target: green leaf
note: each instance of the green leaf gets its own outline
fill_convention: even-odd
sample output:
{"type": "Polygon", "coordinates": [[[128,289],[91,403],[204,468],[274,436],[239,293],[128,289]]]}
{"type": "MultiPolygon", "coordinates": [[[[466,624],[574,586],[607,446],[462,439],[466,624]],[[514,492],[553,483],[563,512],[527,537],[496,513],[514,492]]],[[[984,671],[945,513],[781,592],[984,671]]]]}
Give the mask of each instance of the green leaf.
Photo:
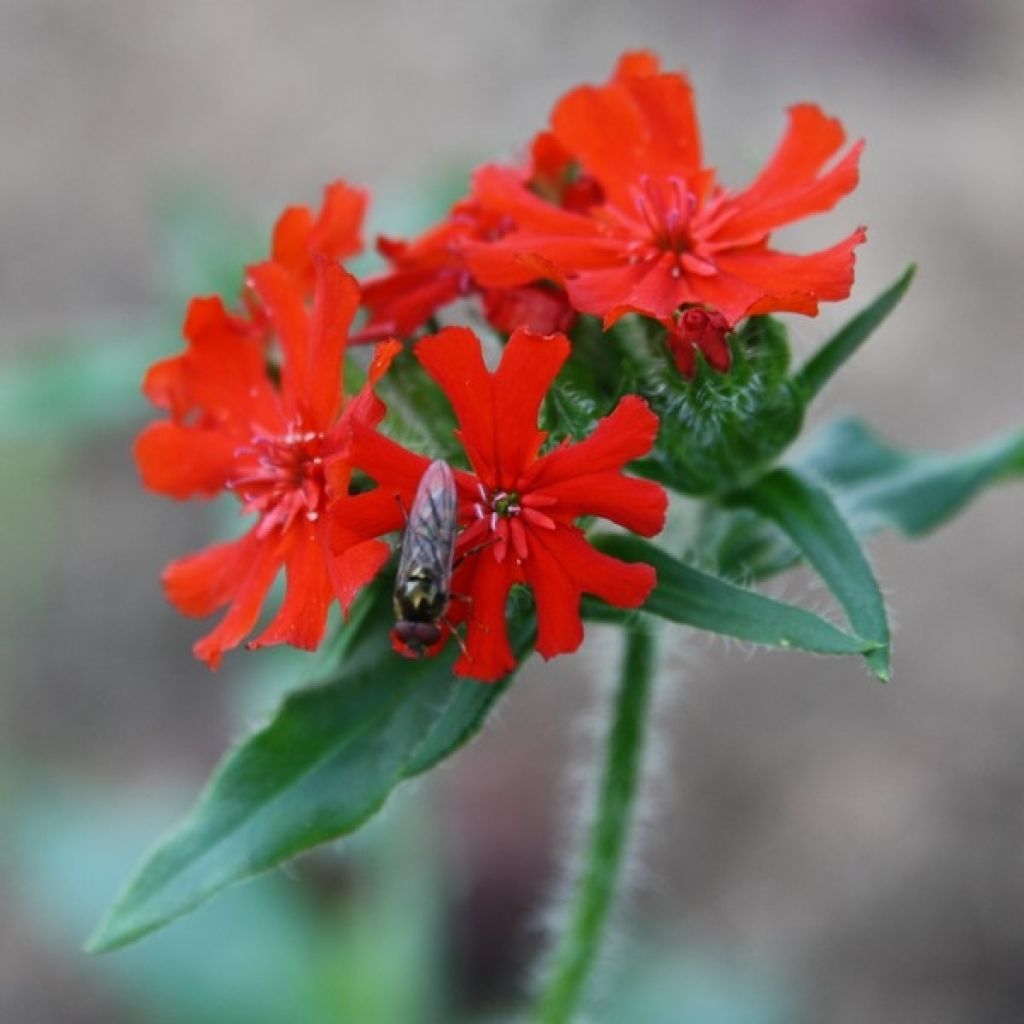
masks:
{"type": "Polygon", "coordinates": [[[793,462],[817,474],[836,495],[838,505],[859,534],[868,534],[884,528],[895,528],[910,536],[919,536],[939,526],[962,509],[985,488],[1024,475],[1024,430],[1006,434],[962,453],[948,454],[909,451],[891,446],[856,419],[841,419],[824,426],[801,450],[793,462]]]}
{"type": "MultiPolygon", "coordinates": [[[[910,451],[890,445],[855,418],[843,418],[823,426],[794,455],[791,466],[824,482],[843,516],[858,536],[867,536],[884,529],[896,529],[911,537],[923,535],[950,519],[988,487],[1024,475],[1024,430],[1008,434],[961,453],[951,455],[910,451]]],[[[773,523],[745,509],[728,509],[711,507],[701,540],[702,550],[714,551],[719,571],[728,578],[766,579],[799,562],[802,555],[789,538],[773,523]]]]}
{"type": "Polygon", "coordinates": [[[843,608],[854,631],[877,646],[865,657],[874,673],[883,682],[890,678],[889,649],[889,629],[884,600],[870,565],[853,531],[827,491],[821,486],[793,469],[781,468],[769,473],[749,489],[734,496],[732,500],[751,508],[779,526],[811,565],[815,568],[843,608]]]}
{"type": "Polygon", "coordinates": [[[866,308],[854,317],[818,350],[795,375],[794,382],[808,405],[813,400],[831,378],[874,332],[897,306],[909,288],[916,271],[916,265],[910,264],[901,277],[866,308]]]}
{"type": "Polygon", "coordinates": [[[789,539],[775,525],[749,509],[706,505],[703,510],[703,516],[696,548],[707,554],[719,573],[726,578],[746,583],[767,579],[800,561],[800,554],[789,539]]]}
{"type": "MultiPolygon", "coordinates": [[[[228,885],[251,877],[310,847],[353,831],[376,812],[400,781],[427,770],[474,736],[508,683],[495,687],[453,677],[452,664],[459,651],[453,642],[437,657],[415,661],[402,659],[389,648],[390,595],[378,584],[365,617],[353,624],[357,634],[345,644],[344,659],[333,678],[290,694],[270,723],[226,757],[185,822],[150,854],[88,942],[90,951],[110,950],[139,938],[192,909],[228,885]]],[[[532,626],[521,621],[513,624],[513,646],[522,657],[532,644],[532,626]]]]}
{"type": "MultiPolygon", "coordinates": [[[[826,654],[862,654],[876,648],[878,644],[846,633],[814,613],[751,591],[682,563],[649,542],[628,535],[601,535],[594,542],[601,550],[629,562],[645,562],[657,569],[658,583],[644,605],[645,611],[668,620],[763,645],[806,650],[826,654]]],[[[588,602],[590,617],[609,621],[610,617],[588,602]]]]}

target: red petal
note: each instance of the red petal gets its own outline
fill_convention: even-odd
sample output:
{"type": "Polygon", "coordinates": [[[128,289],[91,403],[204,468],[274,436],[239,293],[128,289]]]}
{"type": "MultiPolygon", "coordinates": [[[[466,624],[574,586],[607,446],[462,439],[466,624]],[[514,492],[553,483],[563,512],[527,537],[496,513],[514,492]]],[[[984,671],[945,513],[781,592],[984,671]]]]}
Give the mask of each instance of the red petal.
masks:
{"type": "Polygon", "coordinates": [[[552,115],[552,128],[561,143],[580,159],[585,169],[599,180],[612,202],[624,209],[632,209],[632,190],[642,175],[673,174],[684,178],[695,191],[706,186],[700,179],[700,140],[692,89],[684,77],[677,74],[648,75],[635,77],[628,74],[604,87],[581,86],[567,94],[557,105],[552,115]]]}
{"type": "Polygon", "coordinates": [[[468,456],[478,474],[489,487],[497,486],[497,457],[491,377],[483,360],[479,341],[470,329],[462,327],[452,327],[417,342],[414,353],[428,373],[442,389],[452,406],[461,427],[459,435],[468,456]]]}
{"type": "Polygon", "coordinates": [[[612,81],[621,81],[625,79],[659,74],[661,70],[660,60],[652,51],[644,50],[625,52],[619,59],[612,77],[612,81]]]}
{"type": "Polygon", "coordinates": [[[233,544],[219,545],[171,564],[164,573],[163,581],[169,598],[190,614],[204,613],[223,604],[230,604],[227,613],[215,629],[193,646],[194,655],[217,669],[224,651],[235,647],[255,625],[264,599],[275,577],[281,561],[279,538],[257,539],[253,530],[246,536],[233,544]]]}
{"type": "Polygon", "coordinates": [[[296,410],[304,399],[303,386],[307,379],[307,366],[309,362],[310,322],[303,302],[300,286],[284,267],[272,262],[266,262],[248,269],[248,282],[261,301],[269,317],[282,350],[282,389],[286,398],[296,410]]]}
{"type": "MultiPolygon", "coordinates": [[[[699,277],[685,272],[676,262],[674,254],[665,252],[655,261],[647,265],[647,270],[638,280],[628,295],[619,303],[657,318],[668,316],[683,303],[693,301],[699,277]]],[[[604,325],[609,326],[611,321],[606,311],[604,325]]]]}
{"type": "Polygon", "coordinates": [[[565,148],[578,157],[587,171],[598,179],[614,202],[621,204],[628,199],[628,184],[637,176],[635,168],[624,163],[641,147],[645,134],[641,113],[627,90],[621,87],[601,87],[582,85],[572,90],[559,101],[552,113],[551,123],[554,133],[565,148]]]}
{"type": "Polygon", "coordinates": [[[437,308],[470,291],[472,284],[465,266],[460,244],[466,239],[480,236],[483,229],[479,211],[474,203],[463,202],[456,205],[446,219],[417,238],[408,242],[378,238],[378,250],[395,266],[392,272],[371,279],[363,283],[363,301],[370,313],[370,324],[359,334],[390,333],[405,336],[424,323],[437,308]]]}
{"type": "Polygon", "coordinates": [[[169,409],[175,418],[184,418],[193,410],[201,411],[203,420],[226,424],[247,432],[255,422],[272,430],[280,424],[280,410],[278,398],[265,373],[265,347],[259,331],[250,322],[228,314],[219,298],[197,298],[190,303],[183,330],[188,342],[187,352],[154,365],[145,378],[143,392],[159,407],[169,409]]]}
{"type": "Polygon", "coordinates": [[[858,183],[858,163],[864,142],[857,142],[832,169],[822,175],[822,169],[829,159],[839,151],[845,139],[843,127],[837,119],[828,117],[815,105],[803,104],[790,108],[787,131],[765,169],[747,189],[729,198],[727,205],[739,211],[716,233],[716,239],[727,240],[758,238],[775,228],[813,214],[829,210],[843,197],[851,192],[858,183]]]}
{"type": "Polygon", "coordinates": [[[308,243],[309,250],[314,253],[320,253],[336,261],[342,261],[358,253],[363,247],[361,228],[368,200],[368,194],[365,190],[353,187],[340,180],[327,186],[324,191],[324,199],[320,213],[311,231],[308,243]]]}
{"type": "Polygon", "coordinates": [[[368,383],[375,386],[389,369],[393,361],[403,349],[401,342],[396,339],[389,339],[376,345],[368,371],[368,383]]]}
{"type": "Polygon", "coordinates": [[[238,646],[244,637],[256,624],[263,601],[281,565],[282,557],[279,551],[279,542],[274,538],[269,538],[258,545],[247,572],[241,574],[225,615],[215,629],[209,633],[193,647],[193,653],[214,670],[220,665],[220,659],[224,651],[238,646]]]}
{"type": "Polygon", "coordinates": [[[546,435],[537,428],[540,404],[569,354],[570,344],[565,335],[539,336],[521,328],[513,334],[504,350],[500,365],[490,384],[493,393],[495,438],[494,447],[498,485],[507,488],[513,487],[527,465],[535,459],[539,447],[546,435]]]}
{"type": "Polygon", "coordinates": [[[328,512],[328,530],[331,550],[339,555],[355,544],[402,529],[415,489],[414,483],[410,488],[395,489],[383,486],[361,494],[341,496],[330,505],[328,512]]]}
{"type": "Polygon", "coordinates": [[[396,340],[389,340],[378,344],[375,348],[368,371],[366,384],[344,407],[342,415],[331,432],[332,437],[338,448],[344,448],[350,433],[351,422],[360,421],[365,425],[376,426],[382,420],[386,412],[386,407],[374,391],[375,386],[388,370],[395,357],[402,351],[402,344],[396,340]]]}
{"type": "Polygon", "coordinates": [[[683,177],[694,192],[702,193],[701,142],[693,89],[686,77],[680,73],[628,74],[622,77],[621,84],[628,91],[641,113],[645,134],[639,142],[646,145],[643,160],[649,174],[665,174],[683,177]]]}
{"type": "Polygon", "coordinates": [[[241,579],[255,558],[262,543],[257,537],[254,529],[237,540],[216,544],[170,563],[162,573],[162,581],[167,597],[176,608],[184,614],[199,617],[208,615],[229,602],[237,590],[241,579]]]}
{"type": "Polygon", "coordinates": [[[854,279],[855,247],[866,240],[866,230],[860,228],[835,246],[822,252],[803,255],[782,253],[762,247],[750,247],[719,255],[719,262],[723,271],[763,293],[743,311],[748,315],[778,311],[787,311],[816,315],[819,301],[845,299],[849,295],[854,279]]]}
{"type": "Polygon", "coordinates": [[[314,219],[308,206],[293,206],[285,209],[276,222],[272,238],[271,257],[274,262],[287,268],[294,276],[305,284],[313,275],[308,245],[314,219]]]}
{"type": "Polygon", "coordinates": [[[714,308],[722,315],[729,325],[733,325],[750,311],[753,304],[763,296],[763,289],[726,270],[728,253],[715,254],[719,272],[710,276],[699,276],[692,279],[692,298],[687,300],[714,308]]]}
{"type": "Polygon", "coordinates": [[[564,605],[568,602],[578,621],[579,595],[585,592],[598,597],[615,607],[632,608],[641,606],[656,585],[656,574],[651,566],[641,563],[629,564],[604,554],[590,545],[579,528],[569,527],[552,531],[531,531],[531,558],[523,565],[538,602],[538,636],[546,635],[548,642],[543,647],[538,639],[538,651],[547,657],[577,649],[579,642],[563,607],[555,607],[555,598],[564,605]],[[576,596],[569,600],[564,579],[570,580],[576,596]],[[544,591],[548,597],[546,604],[541,602],[544,591]],[[548,621],[545,635],[545,617],[548,621]]]}
{"type": "Polygon", "coordinates": [[[561,446],[546,454],[527,469],[515,486],[522,491],[538,490],[548,493],[552,484],[579,476],[619,470],[628,462],[648,453],[653,445],[659,428],[659,420],[641,397],[630,395],[623,398],[609,416],[602,419],[589,437],[578,443],[561,446]]]}
{"type": "Polygon", "coordinates": [[[588,543],[580,529],[569,527],[551,531],[531,531],[531,556],[522,565],[537,602],[538,634],[537,650],[546,658],[576,650],[582,640],[583,631],[579,613],[581,593],[594,594],[616,607],[634,608],[642,604],[656,583],[655,571],[649,565],[625,563],[599,552],[588,543]]]}
{"type": "Polygon", "coordinates": [[[186,358],[184,353],[158,361],[150,366],[145,374],[142,386],[142,393],[157,407],[168,411],[176,418],[183,417],[188,411],[192,404],[187,381],[186,358]]]}
{"type": "Polygon", "coordinates": [[[574,169],[575,161],[573,157],[550,131],[541,131],[535,135],[531,143],[528,176],[531,187],[551,202],[558,202],[574,169]]]}
{"type": "Polygon", "coordinates": [[[522,566],[536,601],[537,621],[537,651],[545,658],[575,651],[583,641],[583,628],[580,613],[581,590],[576,580],[562,563],[557,553],[559,546],[558,534],[566,531],[562,530],[551,536],[540,537],[541,531],[531,531],[531,556],[522,566]]]}
{"type": "Polygon", "coordinates": [[[567,284],[572,305],[581,311],[603,316],[606,329],[626,312],[635,311],[660,319],[668,317],[683,303],[699,301],[696,289],[702,279],[686,274],[675,274],[674,257],[665,252],[655,258],[633,263],[618,261],[614,267],[585,270],[567,284]]]}
{"type": "Polygon", "coordinates": [[[359,289],[356,280],[336,264],[318,256],[315,262],[315,293],[310,328],[310,356],[306,371],[307,375],[303,396],[305,409],[311,428],[325,430],[332,423],[339,410],[342,397],[342,368],[350,323],[359,305],[359,289]]]}
{"type": "Polygon", "coordinates": [[[334,593],[346,615],[361,589],[372,581],[388,559],[390,552],[389,544],[376,540],[369,540],[355,544],[336,555],[325,548],[324,555],[328,560],[327,564],[334,593]]]}
{"type": "Polygon", "coordinates": [[[555,549],[563,564],[571,567],[571,571],[580,582],[582,591],[598,597],[615,607],[634,608],[642,605],[656,585],[656,573],[652,567],[644,563],[627,563],[607,555],[591,546],[579,530],[560,530],[553,534],[544,534],[544,543],[555,549]]]}
{"type": "Polygon", "coordinates": [[[322,548],[313,525],[304,524],[291,531],[293,537],[285,562],[287,576],[285,597],[279,610],[267,627],[246,646],[253,649],[272,644],[285,643],[307,650],[315,650],[323,637],[329,606],[334,597],[322,548]]]}
{"type": "Polygon", "coordinates": [[[470,603],[465,643],[466,651],[455,664],[454,670],[457,675],[488,682],[497,681],[514,669],[516,662],[509,643],[505,613],[508,594],[518,576],[511,559],[499,564],[489,552],[483,552],[477,559],[470,586],[470,603]]]}
{"type": "Polygon", "coordinates": [[[543,335],[567,332],[570,328],[574,318],[574,313],[564,292],[551,290],[540,286],[525,286],[509,289],[489,289],[482,296],[485,315],[493,327],[502,333],[511,334],[517,327],[524,327],[534,333],[543,335]]]}
{"type": "MultiPolygon", "coordinates": [[[[592,235],[596,229],[589,217],[566,210],[545,200],[525,186],[521,176],[515,169],[489,164],[477,168],[471,177],[472,198],[482,210],[509,218],[520,229],[546,235],[592,235]]],[[[483,239],[479,233],[476,238],[483,239]]]]}
{"type": "Polygon", "coordinates": [[[145,486],[154,491],[182,499],[197,495],[212,496],[224,488],[233,466],[238,440],[224,431],[189,427],[169,421],[162,421],[147,426],[136,439],[133,451],[145,486]]]}
{"type": "Polygon", "coordinates": [[[364,305],[370,312],[370,323],[359,334],[373,334],[373,325],[384,325],[383,332],[405,337],[422,325],[437,309],[466,293],[462,272],[446,267],[429,269],[401,270],[369,280],[363,286],[364,305]]]}
{"type": "Polygon", "coordinates": [[[581,516],[595,516],[607,519],[643,536],[654,536],[663,530],[667,508],[667,494],[661,486],[653,482],[624,476],[617,472],[578,476],[544,487],[542,494],[557,499],[557,505],[545,511],[550,515],[556,515],[564,521],[572,521],[581,516]]]}
{"type": "Polygon", "coordinates": [[[598,232],[596,225],[590,235],[560,235],[518,231],[494,243],[467,243],[464,249],[467,264],[477,284],[487,287],[502,288],[520,287],[537,281],[549,281],[563,286],[569,274],[590,268],[600,268],[618,264],[623,258],[625,242],[607,237],[598,232]]]}
{"type": "Polygon", "coordinates": [[[312,288],[314,276],[313,254],[321,254],[335,261],[341,261],[362,250],[361,227],[367,201],[367,192],[351,187],[341,180],[326,186],[321,210],[315,221],[310,209],[304,205],[287,208],[275,224],[272,246],[272,261],[286,267],[305,290],[312,288]]]}
{"type": "Polygon", "coordinates": [[[350,424],[347,446],[348,460],[350,464],[371,476],[383,488],[401,493],[413,494],[430,460],[412,452],[374,430],[362,420],[354,419],[350,424]]]}

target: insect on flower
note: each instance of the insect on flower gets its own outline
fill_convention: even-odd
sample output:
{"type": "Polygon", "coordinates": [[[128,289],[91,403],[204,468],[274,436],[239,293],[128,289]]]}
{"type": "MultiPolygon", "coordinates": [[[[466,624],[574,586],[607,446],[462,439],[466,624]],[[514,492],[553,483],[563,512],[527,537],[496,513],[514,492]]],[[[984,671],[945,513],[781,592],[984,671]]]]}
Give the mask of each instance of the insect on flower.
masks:
{"type": "Polygon", "coordinates": [[[403,537],[394,595],[396,622],[393,632],[396,645],[405,656],[419,657],[442,638],[441,626],[451,598],[450,589],[457,528],[457,503],[455,477],[449,465],[442,460],[434,460],[425,470],[417,488],[403,537]]]}

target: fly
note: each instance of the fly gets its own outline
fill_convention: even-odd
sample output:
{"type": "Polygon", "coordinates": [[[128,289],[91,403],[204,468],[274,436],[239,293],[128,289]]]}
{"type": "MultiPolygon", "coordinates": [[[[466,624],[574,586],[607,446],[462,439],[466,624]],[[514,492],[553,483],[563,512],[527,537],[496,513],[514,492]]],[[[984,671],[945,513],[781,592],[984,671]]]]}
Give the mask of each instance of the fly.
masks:
{"type": "Polygon", "coordinates": [[[457,500],[454,473],[444,460],[435,460],[426,469],[418,485],[403,537],[394,593],[395,625],[394,634],[412,656],[419,657],[441,638],[444,619],[451,599],[450,590],[457,529],[457,500]]]}

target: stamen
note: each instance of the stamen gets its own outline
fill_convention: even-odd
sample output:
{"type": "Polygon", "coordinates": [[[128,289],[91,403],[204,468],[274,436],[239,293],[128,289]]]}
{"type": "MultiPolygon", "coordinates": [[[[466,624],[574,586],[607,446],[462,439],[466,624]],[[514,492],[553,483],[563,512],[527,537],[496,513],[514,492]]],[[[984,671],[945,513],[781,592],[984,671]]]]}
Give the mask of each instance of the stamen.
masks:
{"type": "Polygon", "coordinates": [[[696,194],[688,189],[684,179],[676,175],[656,179],[644,174],[632,191],[635,210],[651,236],[649,242],[659,249],[674,252],[678,257],[693,248],[696,243],[690,237],[691,221],[697,209],[698,202],[696,194]]]}
{"type": "Polygon", "coordinates": [[[303,430],[294,425],[282,435],[274,436],[256,427],[252,442],[236,449],[237,473],[227,485],[239,496],[244,514],[256,513],[261,517],[256,534],[262,538],[279,529],[286,532],[301,514],[310,522],[318,522],[326,494],[322,449],[324,435],[315,431],[303,430]]]}
{"type": "Polygon", "coordinates": [[[486,522],[493,536],[494,557],[500,563],[506,558],[510,544],[519,562],[525,560],[529,553],[528,526],[552,531],[557,525],[553,519],[539,510],[557,504],[557,498],[541,493],[528,493],[521,496],[517,493],[502,489],[492,493],[478,482],[478,490],[483,501],[472,505],[477,523],[482,524],[486,522]]]}

